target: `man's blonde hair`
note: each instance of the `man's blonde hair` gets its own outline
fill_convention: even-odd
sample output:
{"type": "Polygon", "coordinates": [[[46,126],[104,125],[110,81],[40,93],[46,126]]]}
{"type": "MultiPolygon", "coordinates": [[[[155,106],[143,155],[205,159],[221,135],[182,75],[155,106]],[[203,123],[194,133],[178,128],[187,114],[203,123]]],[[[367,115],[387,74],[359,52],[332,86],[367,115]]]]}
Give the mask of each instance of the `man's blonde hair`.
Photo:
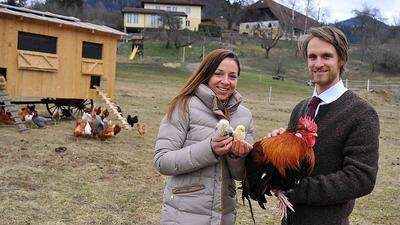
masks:
{"type": "Polygon", "coordinates": [[[314,27],[309,30],[308,33],[300,37],[298,44],[299,49],[303,56],[307,59],[307,49],[309,41],[313,38],[316,37],[333,45],[337,52],[339,58],[340,68],[340,77],[344,73],[346,64],[348,60],[348,52],[349,48],[347,39],[344,33],[339,29],[335,27],[329,26],[324,26],[320,27],[314,27]]]}

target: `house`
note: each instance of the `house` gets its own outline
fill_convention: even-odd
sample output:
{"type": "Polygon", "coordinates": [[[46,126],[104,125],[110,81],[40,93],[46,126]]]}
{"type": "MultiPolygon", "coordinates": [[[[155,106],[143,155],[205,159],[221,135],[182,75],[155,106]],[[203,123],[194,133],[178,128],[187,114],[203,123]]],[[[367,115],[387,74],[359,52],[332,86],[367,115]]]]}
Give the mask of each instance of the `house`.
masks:
{"type": "Polygon", "coordinates": [[[272,33],[276,33],[279,29],[283,31],[288,37],[292,31],[292,35],[297,37],[311,27],[316,26],[320,26],[320,24],[315,20],[289,8],[272,0],[260,0],[250,6],[246,14],[245,18],[242,22],[239,27],[239,32],[242,34],[252,34],[255,28],[269,29],[272,33]]]}
{"type": "Polygon", "coordinates": [[[168,11],[156,9],[138,8],[127,7],[122,10],[122,12],[124,15],[124,26],[125,32],[130,33],[138,33],[142,30],[146,28],[160,28],[164,26],[163,19],[170,18],[178,19],[180,23],[176,24],[180,27],[177,29],[183,29],[187,28],[187,16],[185,13],[181,12],[168,11]]]}
{"type": "Polygon", "coordinates": [[[116,66],[116,54],[118,40],[127,35],[117,30],[104,26],[83,22],[76,18],[18,7],[0,4],[0,70],[7,80],[7,92],[14,97],[73,99],[93,99],[98,97],[93,85],[100,86],[111,97],[113,97],[116,66]]]}
{"type": "Polygon", "coordinates": [[[203,6],[200,0],[142,0],[142,8],[126,8],[122,11],[124,15],[124,26],[127,32],[134,31],[138,31],[142,30],[146,28],[158,28],[163,26],[162,17],[165,16],[172,16],[179,19],[181,23],[181,29],[188,29],[193,31],[197,31],[198,27],[201,22],[201,10],[203,6]]]}

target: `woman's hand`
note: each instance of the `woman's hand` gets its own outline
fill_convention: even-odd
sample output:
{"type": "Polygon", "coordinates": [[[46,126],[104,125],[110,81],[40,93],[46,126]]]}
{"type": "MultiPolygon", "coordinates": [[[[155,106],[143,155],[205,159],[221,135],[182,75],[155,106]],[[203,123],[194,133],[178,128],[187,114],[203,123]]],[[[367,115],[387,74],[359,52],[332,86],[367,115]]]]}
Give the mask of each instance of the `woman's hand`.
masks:
{"type": "Polygon", "coordinates": [[[232,144],[232,142],[233,138],[229,136],[224,136],[220,137],[218,136],[216,137],[212,137],[211,140],[211,147],[215,155],[220,156],[222,156],[226,154],[230,151],[232,144]]]}
{"type": "Polygon", "coordinates": [[[243,140],[234,140],[232,143],[231,152],[235,155],[240,157],[244,157],[245,156],[251,151],[253,147],[250,144],[243,140]]]}

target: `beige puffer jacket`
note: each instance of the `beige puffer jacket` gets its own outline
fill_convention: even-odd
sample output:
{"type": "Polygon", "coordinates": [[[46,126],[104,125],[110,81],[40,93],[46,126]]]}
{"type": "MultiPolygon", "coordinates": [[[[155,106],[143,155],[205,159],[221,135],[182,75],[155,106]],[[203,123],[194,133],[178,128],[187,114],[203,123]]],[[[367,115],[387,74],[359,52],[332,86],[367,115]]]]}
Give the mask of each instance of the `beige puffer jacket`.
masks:
{"type": "MultiPolygon", "coordinates": [[[[170,123],[165,117],[161,123],[155,147],[154,163],[157,170],[162,174],[169,176],[167,180],[163,198],[163,208],[161,225],[222,225],[231,225],[235,223],[236,213],[236,187],[233,179],[240,180],[244,170],[244,158],[234,159],[228,156],[216,157],[211,150],[210,138],[215,135],[215,127],[219,119],[225,118],[222,109],[222,104],[211,89],[202,84],[197,89],[189,104],[189,112],[183,119],[175,109],[170,123]]],[[[246,138],[247,143],[253,144],[253,129],[251,112],[247,108],[240,106],[241,98],[240,93],[236,92],[230,98],[226,108],[230,113],[230,123],[233,128],[240,124],[245,125],[247,133],[246,138]]]]}

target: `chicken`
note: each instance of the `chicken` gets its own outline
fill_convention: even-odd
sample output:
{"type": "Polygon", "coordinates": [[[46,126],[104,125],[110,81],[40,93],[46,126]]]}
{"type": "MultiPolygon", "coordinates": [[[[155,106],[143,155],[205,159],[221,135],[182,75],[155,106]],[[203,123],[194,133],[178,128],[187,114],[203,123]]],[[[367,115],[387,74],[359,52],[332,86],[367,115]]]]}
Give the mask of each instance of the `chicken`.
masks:
{"type": "Polygon", "coordinates": [[[109,113],[108,109],[106,109],[101,113],[101,117],[104,122],[105,117],[106,118],[108,118],[109,114],[109,113]]]}
{"type": "Polygon", "coordinates": [[[94,119],[93,119],[91,124],[93,124],[92,134],[93,133],[95,135],[105,128],[105,126],[99,115],[96,115],[94,119]]]}
{"type": "Polygon", "coordinates": [[[52,115],[52,118],[54,122],[54,124],[57,124],[58,121],[60,121],[62,114],[61,109],[59,108],[57,108],[52,115]]]}
{"type": "Polygon", "coordinates": [[[242,125],[238,125],[233,132],[233,139],[236,140],[244,140],[246,136],[246,130],[244,126],[242,125]]]}
{"type": "Polygon", "coordinates": [[[233,129],[230,125],[229,121],[225,119],[221,119],[217,124],[216,127],[216,131],[217,135],[221,137],[226,135],[231,136],[233,135],[233,129]]]}
{"type": "Polygon", "coordinates": [[[96,136],[98,138],[102,140],[106,140],[104,139],[114,136],[120,132],[122,127],[121,126],[120,124],[115,124],[114,126],[110,126],[100,131],[96,136]]]}
{"type": "Polygon", "coordinates": [[[4,107],[1,107],[0,110],[0,122],[2,122],[7,125],[11,125],[12,124],[12,120],[10,115],[7,113],[5,111],[4,107]]]}
{"type": "Polygon", "coordinates": [[[82,138],[84,133],[84,125],[86,123],[82,120],[77,120],[75,128],[73,133],[74,135],[77,139],[75,140],[78,140],[78,138],[82,138]]]}
{"type": "Polygon", "coordinates": [[[92,130],[94,130],[91,125],[90,123],[92,122],[86,122],[85,126],[84,127],[84,136],[92,136],[92,130]]]}
{"type": "Polygon", "coordinates": [[[144,137],[146,135],[147,131],[145,124],[141,124],[137,123],[136,126],[138,132],[141,137],[144,137]]]}
{"type": "Polygon", "coordinates": [[[31,128],[33,127],[37,127],[36,126],[33,122],[32,120],[33,116],[33,114],[28,114],[24,116],[25,125],[26,125],[31,128]]]}
{"type": "Polygon", "coordinates": [[[100,106],[96,109],[94,109],[95,114],[97,115],[101,115],[102,110],[101,112],[101,106],[100,106]]]}
{"type": "Polygon", "coordinates": [[[138,123],[138,115],[133,116],[133,117],[130,115],[127,116],[127,121],[130,126],[133,127],[134,127],[134,124],[137,123],[138,123]]]}
{"type": "Polygon", "coordinates": [[[243,188],[242,199],[246,198],[250,203],[250,198],[255,199],[264,210],[264,205],[267,201],[265,195],[271,196],[273,191],[280,201],[278,207],[282,217],[286,219],[287,213],[287,207],[294,211],[291,204],[283,193],[293,188],[299,183],[301,179],[305,177],[311,173],[314,167],[315,158],[313,148],[317,135],[317,125],[308,117],[299,119],[297,126],[293,130],[289,130],[280,135],[268,138],[264,138],[255,143],[252,150],[247,156],[245,162],[245,175],[242,181],[243,188]]]}
{"type": "Polygon", "coordinates": [[[4,76],[0,75],[0,90],[5,90],[6,88],[6,84],[7,84],[6,80],[4,76]]]}
{"type": "Polygon", "coordinates": [[[36,111],[33,114],[32,118],[32,122],[40,128],[45,128],[45,127],[47,124],[51,119],[45,118],[38,115],[36,111]]]}
{"type": "Polygon", "coordinates": [[[20,117],[22,121],[24,121],[26,116],[29,115],[30,115],[29,109],[26,107],[20,109],[22,110],[18,112],[18,116],[20,117]]]}

